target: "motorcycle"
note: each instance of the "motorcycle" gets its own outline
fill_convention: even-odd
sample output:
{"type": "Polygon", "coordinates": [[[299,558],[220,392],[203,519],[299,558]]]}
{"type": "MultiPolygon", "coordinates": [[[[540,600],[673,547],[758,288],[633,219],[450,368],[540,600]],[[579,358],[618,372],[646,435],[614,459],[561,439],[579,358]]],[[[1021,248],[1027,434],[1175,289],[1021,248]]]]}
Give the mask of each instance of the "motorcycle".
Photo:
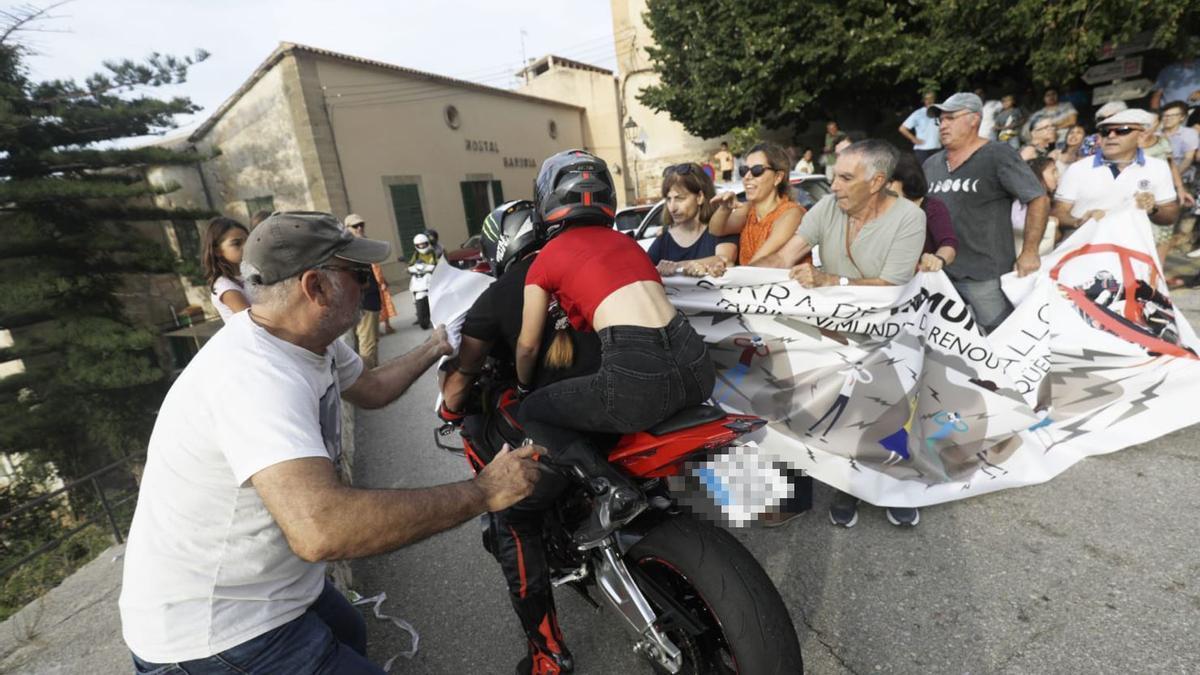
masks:
{"type": "Polygon", "coordinates": [[[429,301],[428,297],[432,274],[435,268],[434,264],[419,262],[408,266],[408,272],[410,276],[409,289],[412,294],[416,311],[418,323],[422,329],[428,330],[432,327],[430,315],[429,301]]]}
{"type": "MultiPolygon", "coordinates": [[[[753,416],[727,413],[712,405],[686,409],[650,429],[621,437],[608,454],[608,461],[631,476],[647,498],[648,508],[593,549],[581,550],[572,544],[571,534],[591,516],[592,494],[584,477],[542,455],[538,468],[566,476],[571,482],[543,519],[543,534],[552,587],[570,587],[598,610],[597,593],[623,620],[634,641],[634,651],[650,662],[657,672],[677,674],[772,673],[803,673],[801,652],[793,622],[778,590],[753,555],[730,533],[688,513],[676,492],[689,478],[684,464],[698,461],[738,444],[737,439],[763,426],[766,421],[753,416]]],[[[516,448],[525,437],[515,417],[519,403],[514,389],[485,371],[469,409],[483,417],[473,432],[454,424],[445,424],[434,433],[437,446],[464,455],[477,474],[505,442],[516,448]],[[461,449],[442,441],[457,429],[462,437],[461,449]]]]}

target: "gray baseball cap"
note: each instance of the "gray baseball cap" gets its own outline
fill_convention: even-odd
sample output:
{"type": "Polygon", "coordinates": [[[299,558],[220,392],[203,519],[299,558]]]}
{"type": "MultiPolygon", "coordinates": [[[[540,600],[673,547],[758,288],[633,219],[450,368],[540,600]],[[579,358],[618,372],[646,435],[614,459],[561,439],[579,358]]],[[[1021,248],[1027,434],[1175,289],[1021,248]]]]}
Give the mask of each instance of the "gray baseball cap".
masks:
{"type": "Polygon", "coordinates": [[[950,113],[965,110],[976,113],[981,113],[983,103],[979,96],[973,93],[967,92],[957,92],[949,97],[941,103],[932,105],[943,113],[950,113]]]}
{"type": "Polygon", "coordinates": [[[269,285],[296,276],[309,269],[319,266],[334,257],[361,264],[381,263],[389,258],[391,249],[389,242],[354,237],[332,214],[321,212],[290,211],[274,213],[255,228],[249,237],[243,252],[242,273],[247,280],[258,284],[269,285]]]}

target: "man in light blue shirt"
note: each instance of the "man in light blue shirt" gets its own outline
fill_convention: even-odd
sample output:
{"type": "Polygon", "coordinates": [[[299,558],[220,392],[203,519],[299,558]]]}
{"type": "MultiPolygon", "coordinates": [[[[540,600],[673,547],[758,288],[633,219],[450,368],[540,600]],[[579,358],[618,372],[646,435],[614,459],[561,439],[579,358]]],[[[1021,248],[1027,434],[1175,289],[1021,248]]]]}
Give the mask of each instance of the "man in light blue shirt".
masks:
{"type": "Polygon", "coordinates": [[[923,107],[914,110],[899,127],[899,133],[913,144],[913,151],[920,163],[926,159],[942,148],[939,136],[939,122],[937,117],[929,114],[930,108],[937,101],[934,92],[926,92],[923,97],[923,107]]]}

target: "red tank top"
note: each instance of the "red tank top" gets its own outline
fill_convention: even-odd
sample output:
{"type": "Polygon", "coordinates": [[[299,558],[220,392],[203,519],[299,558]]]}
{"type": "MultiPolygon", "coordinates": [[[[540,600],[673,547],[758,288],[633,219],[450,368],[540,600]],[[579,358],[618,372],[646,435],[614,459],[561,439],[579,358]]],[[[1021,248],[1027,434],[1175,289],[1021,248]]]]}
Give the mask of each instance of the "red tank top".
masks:
{"type": "Polygon", "coordinates": [[[576,330],[591,330],[596,308],[613,292],[631,283],[642,281],[653,281],[661,283],[661,278],[646,252],[630,237],[605,226],[575,226],[569,228],[550,241],[537,256],[526,277],[526,285],[535,285],[555,296],[576,330]]]}

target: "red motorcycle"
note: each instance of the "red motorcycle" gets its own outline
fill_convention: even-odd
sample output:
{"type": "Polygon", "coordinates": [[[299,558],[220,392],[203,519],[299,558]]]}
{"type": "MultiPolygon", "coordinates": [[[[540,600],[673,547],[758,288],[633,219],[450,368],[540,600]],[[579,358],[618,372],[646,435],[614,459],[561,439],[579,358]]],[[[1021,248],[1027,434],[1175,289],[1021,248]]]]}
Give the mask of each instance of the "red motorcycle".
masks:
{"type": "MultiPolygon", "coordinates": [[[[688,513],[672,489],[692,479],[684,463],[700,461],[735,444],[738,438],[766,424],[758,417],[727,413],[711,405],[686,409],[649,430],[621,437],[608,454],[609,461],[635,479],[651,506],[596,547],[581,551],[571,543],[571,535],[591,514],[592,498],[585,481],[543,456],[539,461],[545,470],[558,472],[573,480],[544,518],[544,536],[552,587],[570,586],[598,609],[594,594],[598,594],[622,617],[634,640],[634,651],[648,660],[658,672],[700,674],[749,673],[803,673],[801,651],[792,619],[776,587],[753,555],[728,532],[688,513]]],[[[439,447],[464,454],[477,473],[505,442],[516,448],[525,438],[515,414],[519,405],[513,390],[502,385],[489,386],[486,374],[478,390],[477,411],[483,415],[482,432],[464,433],[462,449],[441,443],[456,428],[447,424],[437,431],[439,447]]]]}

